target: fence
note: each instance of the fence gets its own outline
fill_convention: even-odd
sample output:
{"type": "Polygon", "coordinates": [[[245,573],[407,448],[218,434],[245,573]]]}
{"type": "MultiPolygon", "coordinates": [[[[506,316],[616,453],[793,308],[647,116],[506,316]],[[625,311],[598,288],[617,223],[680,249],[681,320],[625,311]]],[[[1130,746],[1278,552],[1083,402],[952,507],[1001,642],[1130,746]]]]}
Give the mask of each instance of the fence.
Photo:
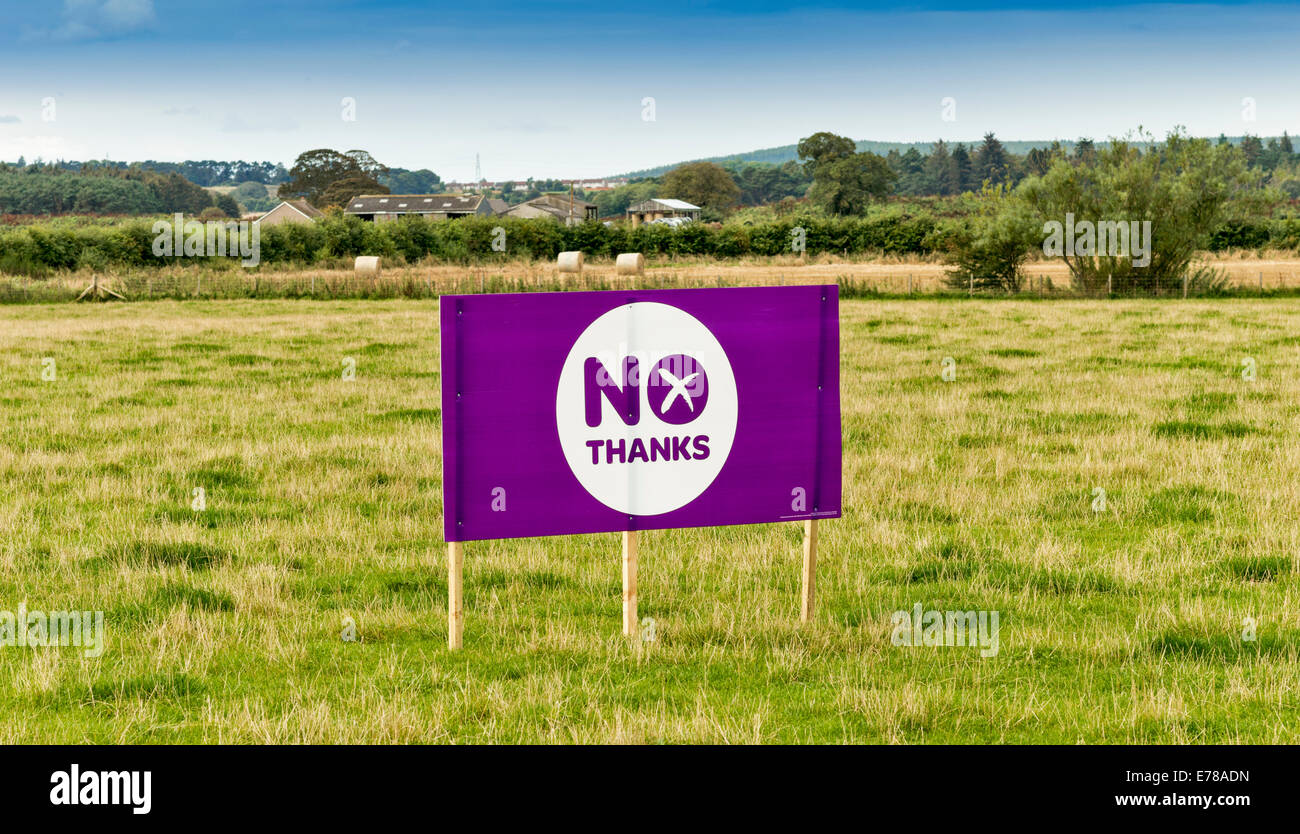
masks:
{"type": "MultiPolygon", "coordinates": [[[[264,298],[334,299],[353,298],[435,298],[445,294],[781,285],[839,283],[843,297],[1010,297],[1006,291],[950,286],[941,265],[894,268],[883,265],[820,264],[805,266],[708,266],[652,269],[640,276],[621,276],[610,266],[587,269],[580,275],[560,275],[552,266],[502,271],[488,268],[402,267],[371,276],[348,270],[257,271],[188,269],[164,272],[145,270],[103,277],[98,297],[109,298],[108,289],[127,301],[264,298]]],[[[64,302],[96,296],[96,276],[67,274],[44,278],[0,276],[0,303],[64,302]]],[[[1059,269],[1053,273],[1030,271],[1017,297],[1029,299],[1107,297],[1168,297],[1204,295],[1197,287],[1123,292],[1113,287],[1088,293],[1076,289],[1059,269]]],[[[1238,268],[1225,276],[1227,282],[1209,295],[1268,296],[1300,294],[1300,262],[1296,262],[1248,272],[1238,268]]]]}

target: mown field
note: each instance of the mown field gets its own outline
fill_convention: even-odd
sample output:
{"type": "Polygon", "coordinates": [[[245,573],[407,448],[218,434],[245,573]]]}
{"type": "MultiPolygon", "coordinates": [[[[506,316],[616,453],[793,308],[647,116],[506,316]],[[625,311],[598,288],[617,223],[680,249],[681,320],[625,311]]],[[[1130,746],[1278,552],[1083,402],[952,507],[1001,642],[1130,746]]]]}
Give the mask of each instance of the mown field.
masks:
{"type": "Polygon", "coordinates": [[[445,547],[441,540],[436,301],[212,301],[8,307],[0,311],[0,609],[103,609],[108,638],[102,657],[86,658],[78,648],[0,648],[0,742],[1295,742],[1300,735],[1300,612],[1297,520],[1300,488],[1300,309],[1291,301],[844,301],[842,376],[846,517],[822,523],[816,622],[798,625],[800,529],[796,524],[642,533],[639,614],[655,619],[653,643],[621,638],[618,535],[471,543],[465,547],[465,650],[447,651],[445,547]],[[983,659],[976,648],[900,647],[890,642],[891,614],[919,603],[930,609],[999,611],[1000,654],[983,659]],[[206,489],[206,510],[190,508],[194,488],[206,489]],[[55,359],[56,379],[41,380],[42,359],[55,359]],[[944,356],[955,359],[955,381],[940,377],[944,356]],[[1105,511],[1093,511],[1096,487],[1107,491],[1105,511]],[[358,640],[342,639],[351,618],[358,640]]]}

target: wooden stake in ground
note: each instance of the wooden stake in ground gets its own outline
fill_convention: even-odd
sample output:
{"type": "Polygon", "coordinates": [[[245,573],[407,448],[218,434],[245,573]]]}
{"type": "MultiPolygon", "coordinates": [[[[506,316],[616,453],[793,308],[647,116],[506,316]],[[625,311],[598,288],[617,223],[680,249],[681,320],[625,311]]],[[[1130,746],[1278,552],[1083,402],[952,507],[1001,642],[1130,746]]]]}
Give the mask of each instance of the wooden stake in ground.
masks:
{"type": "Polygon", "coordinates": [[[623,635],[634,636],[638,627],[637,604],[637,573],[638,533],[634,531],[624,531],[622,542],[623,620],[623,635]]]}
{"type": "Polygon", "coordinates": [[[457,650],[462,647],[463,615],[462,606],[463,542],[448,542],[448,623],[449,631],[448,644],[450,649],[457,650]]]}
{"type": "Polygon", "coordinates": [[[84,300],[88,294],[93,298],[101,298],[106,294],[117,298],[120,300],[125,300],[124,296],[102,284],[99,275],[95,274],[90,285],[78,296],[77,301],[84,300]]]}
{"type": "Polygon", "coordinates": [[[807,623],[812,621],[815,606],[816,584],[817,528],[817,519],[809,519],[804,522],[802,585],[801,622],[807,623]]]}

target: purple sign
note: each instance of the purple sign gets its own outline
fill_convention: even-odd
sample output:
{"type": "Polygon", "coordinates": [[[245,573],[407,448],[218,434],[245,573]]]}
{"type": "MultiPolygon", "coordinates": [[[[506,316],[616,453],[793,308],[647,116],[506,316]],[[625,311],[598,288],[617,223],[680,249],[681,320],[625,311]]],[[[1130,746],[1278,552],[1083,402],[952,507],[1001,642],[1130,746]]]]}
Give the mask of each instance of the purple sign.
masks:
{"type": "Polygon", "coordinates": [[[442,415],[444,530],[447,541],[754,523],[837,517],[841,514],[838,287],[814,286],[442,296],[441,303],[442,415]]]}

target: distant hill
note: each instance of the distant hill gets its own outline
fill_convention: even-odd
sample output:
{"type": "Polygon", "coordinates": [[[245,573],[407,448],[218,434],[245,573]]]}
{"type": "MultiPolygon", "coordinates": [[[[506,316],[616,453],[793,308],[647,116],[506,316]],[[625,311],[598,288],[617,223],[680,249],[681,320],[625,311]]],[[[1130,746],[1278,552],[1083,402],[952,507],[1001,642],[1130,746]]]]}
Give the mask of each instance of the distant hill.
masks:
{"type": "MultiPolygon", "coordinates": [[[[796,144],[756,150],[732,155],[687,160],[613,176],[632,178],[659,176],[681,165],[693,162],[706,161],[720,164],[745,162],[779,164],[797,159],[796,144]]],[[[855,144],[859,152],[868,151],[885,156],[893,149],[902,154],[913,148],[924,154],[929,154],[933,141],[907,143],[860,140],[855,144]]],[[[1022,155],[1035,148],[1047,148],[1057,141],[1070,152],[1074,149],[1074,140],[1047,140],[1001,140],[1004,146],[1011,154],[1022,155]]],[[[982,142],[982,138],[964,141],[968,148],[977,146],[982,142]]],[[[1244,137],[1227,137],[1232,144],[1239,144],[1244,137]]],[[[1095,141],[1098,147],[1109,145],[1108,141],[1095,141]]],[[[1270,139],[1279,137],[1260,137],[1266,145],[1270,139]]],[[[959,142],[948,142],[950,147],[959,142]]]]}
{"type": "MultiPolygon", "coordinates": [[[[666,172],[689,162],[707,161],[716,163],[745,162],[780,164],[797,159],[797,144],[756,150],[732,155],[688,160],[618,175],[631,178],[659,176],[666,172]]],[[[928,154],[934,142],[917,142],[911,143],[861,140],[856,143],[858,152],[868,151],[883,155],[894,149],[901,154],[914,147],[920,152],[928,154]]],[[[1049,147],[1053,140],[1038,141],[1003,141],[1004,146],[1012,153],[1023,154],[1036,147],[1049,147]]],[[[982,140],[966,141],[967,146],[976,145],[982,140]]],[[[1072,148],[1073,142],[1061,142],[1072,148]]]]}

